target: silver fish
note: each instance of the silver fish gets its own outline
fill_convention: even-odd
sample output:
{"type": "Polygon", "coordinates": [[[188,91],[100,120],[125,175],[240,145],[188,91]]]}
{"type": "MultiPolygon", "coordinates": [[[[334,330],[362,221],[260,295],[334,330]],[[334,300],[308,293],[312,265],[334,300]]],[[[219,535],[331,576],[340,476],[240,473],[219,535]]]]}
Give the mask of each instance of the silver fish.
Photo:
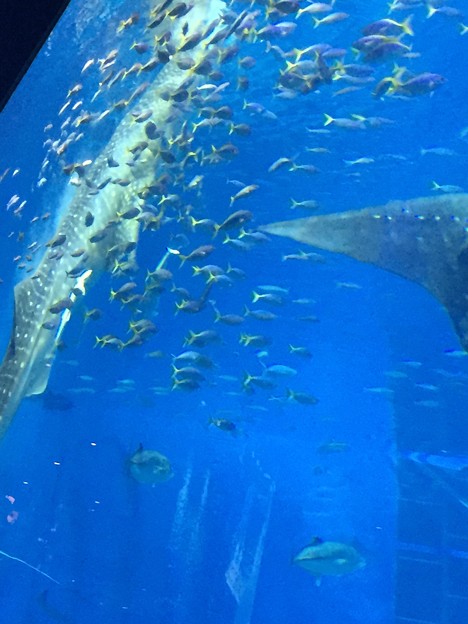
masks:
{"type": "Polygon", "coordinates": [[[365,560],[357,550],[352,546],[344,543],[332,541],[323,541],[322,539],[315,537],[311,544],[302,549],[293,559],[294,564],[304,569],[316,577],[316,582],[318,586],[322,576],[329,575],[337,576],[350,573],[356,570],[363,568],[366,564],[365,560]]]}

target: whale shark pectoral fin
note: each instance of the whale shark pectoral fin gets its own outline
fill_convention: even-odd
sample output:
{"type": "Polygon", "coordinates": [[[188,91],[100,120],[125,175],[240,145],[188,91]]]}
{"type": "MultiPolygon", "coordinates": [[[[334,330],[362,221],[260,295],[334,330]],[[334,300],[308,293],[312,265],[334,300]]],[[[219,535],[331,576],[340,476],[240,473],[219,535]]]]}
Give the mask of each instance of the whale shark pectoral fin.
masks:
{"type": "Polygon", "coordinates": [[[24,396],[28,397],[30,396],[42,394],[46,390],[52,368],[53,356],[52,352],[48,358],[42,358],[33,363],[27,385],[25,387],[24,396]]]}
{"type": "Polygon", "coordinates": [[[40,337],[38,341],[34,315],[36,306],[42,306],[40,291],[37,284],[30,278],[17,284],[15,288],[14,315],[14,320],[9,343],[2,365],[2,372],[0,379],[1,405],[7,400],[14,405],[24,396],[42,393],[47,385],[50,374],[50,363],[54,348],[54,341],[51,333],[43,329],[40,333],[40,337]],[[12,397],[17,393],[17,398],[12,397]],[[21,379],[26,380],[21,383],[21,379]]]}
{"type": "MultiPolygon", "coordinates": [[[[17,352],[19,370],[28,369],[27,379],[23,392],[24,396],[42,394],[47,387],[56,350],[65,326],[71,318],[71,311],[68,307],[63,310],[59,322],[55,331],[41,327],[32,328],[30,319],[31,315],[31,308],[42,307],[41,314],[36,315],[36,324],[40,323],[46,313],[45,298],[40,296],[40,289],[33,280],[26,280],[15,286],[15,306],[14,325],[12,334],[13,342],[13,349],[16,349],[15,337],[23,343],[21,350],[17,352]],[[21,352],[25,354],[21,362],[21,352]]],[[[86,290],[86,282],[91,276],[93,271],[89,269],[73,281],[70,281],[70,290],[79,289],[84,296],[86,290]]],[[[70,292],[70,300],[73,304],[77,298],[76,292],[70,292]]]]}
{"type": "MultiPolygon", "coordinates": [[[[70,318],[71,312],[67,307],[57,319],[58,323],[56,331],[42,327],[43,322],[50,320],[49,307],[50,285],[45,284],[51,276],[38,274],[35,279],[29,278],[18,283],[15,288],[15,307],[13,328],[3,367],[4,381],[0,380],[0,392],[3,384],[7,393],[7,386],[15,389],[10,392],[17,392],[19,398],[43,393],[47,387],[58,342],[64,327],[70,318]]],[[[113,230],[111,239],[101,246],[97,245],[93,253],[103,258],[95,264],[106,267],[109,260],[106,253],[110,246],[120,246],[127,249],[129,243],[137,243],[138,237],[139,223],[133,219],[119,223],[113,230]]],[[[76,286],[84,294],[86,287],[86,281],[94,271],[89,269],[75,281],[70,280],[56,297],[67,296],[73,303],[77,296],[72,291],[76,286]]],[[[129,260],[134,251],[134,245],[131,251],[127,253],[129,260]]]]}
{"type": "Polygon", "coordinates": [[[464,349],[468,349],[468,194],[457,194],[393,202],[378,207],[269,224],[259,229],[268,233],[287,237],[326,250],[343,254],[388,270],[425,287],[446,307],[464,349]]]}
{"type": "Polygon", "coordinates": [[[27,381],[23,390],[23,396],[29,396],[42,393],[46,388],[50,375],[52,362],[55,350],[55,339],[54,332],[44,329],[38,331],[35,325],[41,317],[36,314],[36,308],[44,307],[45,299],[42,293],[40,281],[35,281],[30,278],[19,283],[15,287],[15,304],[14,321],[8,353],[15,365],[18,375],[27,370],[27,381]]]}

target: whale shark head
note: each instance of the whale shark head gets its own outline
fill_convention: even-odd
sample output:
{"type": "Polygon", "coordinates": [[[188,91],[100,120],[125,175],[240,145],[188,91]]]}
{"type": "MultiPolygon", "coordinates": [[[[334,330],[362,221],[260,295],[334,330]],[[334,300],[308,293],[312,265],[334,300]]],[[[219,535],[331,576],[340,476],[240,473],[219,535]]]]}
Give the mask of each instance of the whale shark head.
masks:
{"type": "Polygon", "coordinates": [[[375,265],[422,285],[440,301],[450,316],[463,348],[468,351],[468,194],[453,194],[436,197],[419,198],[403,201],[393,201],[385,205],[374,207],[269,224],[260,228],[265,232],[282,236],[326,250],[344,254],[360,261],[375,265]]]}

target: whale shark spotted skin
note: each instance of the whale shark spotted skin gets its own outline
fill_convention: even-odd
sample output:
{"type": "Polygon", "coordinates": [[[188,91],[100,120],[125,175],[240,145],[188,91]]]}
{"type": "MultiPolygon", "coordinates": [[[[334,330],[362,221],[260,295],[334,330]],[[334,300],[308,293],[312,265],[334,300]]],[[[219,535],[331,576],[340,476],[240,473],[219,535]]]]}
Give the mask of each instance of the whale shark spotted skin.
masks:
{"type": "Polygon", "coordinates": [[[357,210],[274,223],[259,228],[268,233],[286,237],[321,249],[344,254],[360,261],[375,265],[422,285],[438,299],[447,310],[463,348],[468,352],[468,194],[449,194],[441,196],[392,201],[385,205],[357,210]]]}
{"type": "MultiPolygon", "coordinates": [[[[84,294],[88,278],[93,280],[107,268],[113,250],[126,249],[129,244],[138,242],[138,220],[120,219],[117,215],[138,204],[138,194],[143,192],[150,186],[158,172],[157,153],[162,140],[172,136],[175,123],[181,123],[179,111],[170,99],[159,97],[164,93],[175,92],[188,82],[192,85],[202,79],[177,66],[178,55],[174,54],[170,61],[163,67],[138,101],[138,109],[143,110],[151,109],[153,122],[164,135],[150,140],[145,133],[144,124],[136,123],[130,111],[125,115],[105,148],[86,171],[86,183],[77,188],[74,197],[60,212],[61,216],[54,239],[65,241],[59,247],[62,257],[57,257],[54,249],[47,249],[33,275],[17,284],[14,290],[14,321],[9,343],[0,370],[0,437],[5,433],[23,397],[42,393],[46,389],[59,337],[70,316],[68,307],[61,315],[53,315],[50,310],[59,302],[75,299],[77,290],[84,294]],[[132,165],[128,164],[129,148],[145,141],[149,146],[132,165]],[[128,186],[104,182],[111,174],[113,179],[131,180],[128,186]],[[89,212],[95,217],[92,225],[87,227],[86,220],[89,212]],[[109,159],[120,164],[109,170],[109,159]],[[84,250],[80,258],[72,254],[78,250],[84,250]],[[51,330],[57,322],[57,331],[51,330]],[[98,193],[89,189],[98,189],[102,185],[98,193]]],[[[183,25],[176,19],[171,31],[173,44],[199,31],[218,19],[225,4],[220,0],[198,0],[183,25]]],[[[207,50],[203,40],[190,52],[195,61],[202,59],[207,50]]]]}

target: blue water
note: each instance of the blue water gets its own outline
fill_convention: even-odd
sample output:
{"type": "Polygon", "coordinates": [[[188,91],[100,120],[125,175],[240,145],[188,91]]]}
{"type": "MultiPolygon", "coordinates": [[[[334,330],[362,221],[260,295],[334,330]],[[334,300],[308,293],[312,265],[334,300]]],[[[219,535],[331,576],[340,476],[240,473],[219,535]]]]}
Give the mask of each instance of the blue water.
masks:
{"type": "MultiPolygon", "coordinates": [[[[468,451],[468,436],[464,425],[468,368],[448,317],[437,301],[416,284],[341,256],[320,251],[323,262],[284,260],[284,255],[315,251],[285,239],[272,239],[243,250],[223,243],[219,234],[210,263],[241,268],[246,276],[226,287],[216,285],[210,295],[221,313],[243,314],[259,285],[272,285],[287,289],[282,306],[259,305],[279,315],[273,322],[247,318],[241,327],[215,324],[211,304],[197,314],[175,313],[176,295],[168,289],[145,312],[160,329],[144,346],[125,350],[94,349],[95,337],[111,333],[125,338],[131,313],[109,299],[110,289],[127,281],[106,274],[86,298],[86,309],[101,308],[102,320],[83,323],[84,308],[76,310],[63,336],[66,348],[57,353],[46,396],[24,399],[0,451],[0,550],[33,566],[0,555],[0,603],[2,621],[11,623],[88,622],[234,623],[390,623],[406,612],[409,622],[464,623],[467,608],[464,569],[450,577],[450,588],[419,577],[413,594],[402,590],[403,566],[397,567],[398,552],[429,552],[433,565],[451,569],[467,559],[468,543],[428,543],[451,509],[450,535],[465,536],[468,492],[463,463],[468,451]],[[345,576],[324,576],[319,587],[310,574],[291,563],[293,557],[315,536],[355,546],[368,565],[345,576]],[[215,361],[200,388],[190,393],[171,388],[171,356],[181,352],[188,331],[219,330],[221,342],[199,349],[215,361]],[[154,485],[137,483],[129,474],[129,459],[141,444],[170,458],[174,478],[154,485]],[[262,363],[294,367],[296,376],[278,380],[275,388],[244,392],[243,373],[262,374],[262,363]],[[259,350],[239,344],[240,332],[267,335],[272,343],[259,350]],[[408,501],[422,501],[441,516],[418,518],[404,513],[408,501]],[[286,399],[288,388],[318,397],[317,405],[304,405],[286,399]],[[235,422],[236,435],[209,424],[218,417],[235,422]],[[347,443],[343,452],[321,452],[320,447],[333,441],[347,443]],[[310,360],[290,353],[289,344],[310,348],[310,360]],[[401,462],[411,465],[415,481],[402,483],[401,462]],[[458,611],[447,609],[446,595],[460,596],[458,611]],[[440,593],[440,610],[419,611],[440,593]],[[455,457],[442,467],[427,455],[455,457]],[[161,360],[147,355],[161,349],[161,360]],[[318,322],[299,320],[314,315],[318,322]]],[[[321,214],[385,203],[389,200],[430,195],[432,181],[466,188],[466,84],[464,69],[468,38],[460,35],[460,19],[439,13],[428,19],[425,6],[391,13],[397,21],[413,13],[412,59],[396,59],[416,73],[429,71],[441,74],[447,81],[430,96],[372,98],[373,83],[349,94],[334,96],[335,84],[287,101],[274,95],[281,63],[265,51],[265,42],[238,41],[238,56],[220,67],[230,84],[218,105],[231,105],[235,122],[251,125],[251,136],[228,135],[223,127],[196,133],[205,151],[232,140],[240,154],[231,161],[191,168],[205,177],[194,215],[221,222],[237,207],[253,211],[252,226],[309,214],[305,209],[290,210],[290,198],[318,200],[321,214]],[[309,131],[323,129],[325,112],[336,118],[354,114],[385,117],[394,123],[352,132],[332,125],[327,135],[309,131]],[[271,163],[284,156],[321,168],[316,175],[282,169],[268,174],[271,163]],[[229,207],[230,197],[238,191],[230,179],[260,186],[256,192],[229,207]],[[243,107],[243,101],[262,103],[273,115],[258,115],[243,107]],[[236,60],[249,54],[257,60],[254,68],[240,71],[236,60]],[[244,92],[235,89],[238,73],[249,76],[250,88],[244,92]],[[451,150],[444,155],[420,152],[434,147],[451,150]],[[368,164],[345,164],[363,157],[374,160],[368,164]],[[306,151],[312,147],[327,147],[327,154],[306,151]]],[[[147,2],[82,2],[74,0],[0,117],[0,173],[10,167],[1,184],[1,346],[6,348],[12,321],[13,285],[24,277],[25,269],[18,269],[33,241],[47,242],[72,189],[45,140],[56,140],[71,108],[58,116],[69,89],[82,82],[82,110],[99,114],[148,78],[134,77],[93,99],[100,78],[95,64],[81,75],[86,60],[102,58],[119,48],[118,67],[130,66],[140,58],[129,46],[143,38],[147,2]],[[140,22],[117,36],[118,23],[139,11],[140,22]],[[31,219],[48,211],[52,216],[31,225],[31,219]],[[21,197],[13,207],[5,209],[13,194],[21,197]],[[22,200],[28,201],[18,216],[13,212],[22,200]],[[40,172],[45,156],[51,164],[40,172]]],[[[275,42],[285,51],[321,42],[349,49],[365,25],[387,16],[388,3],[338,0],[333,10],[350,13],[347,20],[313,29],[310,16],[299,17],[296,32],[275,42]]],[[[211,235],[174,221],[156,232],[142,232],[138,248],[138,285],[163,257],[167,246],[182,245],[182,253],[211,242],[211,235]]],[[[66,162],[97,157],[124,114],[114,110],[99,124],[82,125],[83,139],[70,147],[66,162]]],[[[200,297],[203,279],[192,276],[191,264],[168,259],[175,284],[200,297]]],[[[377,81],[392,72],[392,60],[375,66],[377,81]]],[[[230,5],[238,13],[248,5],[240,2],[230,5]]]]}

